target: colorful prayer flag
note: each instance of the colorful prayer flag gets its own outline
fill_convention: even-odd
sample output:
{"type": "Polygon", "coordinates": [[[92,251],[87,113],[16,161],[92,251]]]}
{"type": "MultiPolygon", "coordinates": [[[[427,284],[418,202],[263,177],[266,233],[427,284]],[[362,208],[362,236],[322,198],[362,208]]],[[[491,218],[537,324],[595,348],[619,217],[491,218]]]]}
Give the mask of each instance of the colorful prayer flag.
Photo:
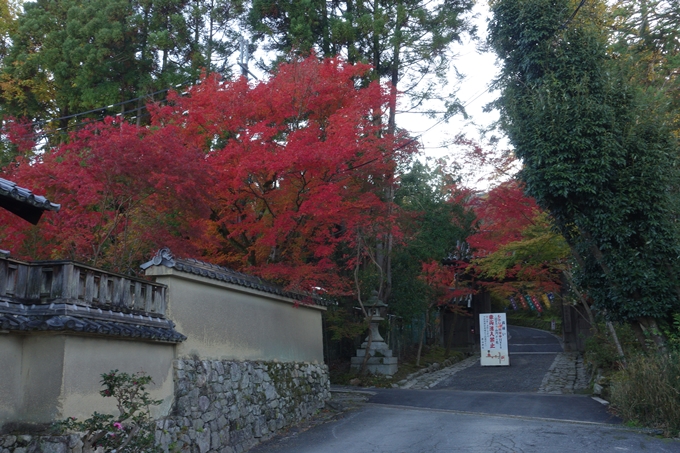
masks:
{"type": "Polygon", "coordinates": [[[541,305],[536,296],[532,295],[531,298],[531,299],[539,313],[543,313],[543,309],[541,305]]]}
{"type": "Polygon", "coordinates": [[[542,294],[541,298],[543,302],[548,309],[552,308],[551,307],[550,299],[548,297],[546,293],[542,294]]]}

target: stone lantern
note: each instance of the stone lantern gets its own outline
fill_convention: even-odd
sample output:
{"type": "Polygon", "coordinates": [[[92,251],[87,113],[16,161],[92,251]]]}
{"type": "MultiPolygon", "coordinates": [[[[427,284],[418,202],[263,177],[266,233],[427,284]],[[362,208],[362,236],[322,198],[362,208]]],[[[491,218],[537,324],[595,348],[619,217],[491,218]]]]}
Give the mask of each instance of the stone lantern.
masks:
{"type": "Polygon", "coordinates": [[[352,369],[361,369],[367,352],[369,356],[367,363],[367,370],[373,374],[392,375],[397,371],[398,366],[396,357],[392,357],[392,352],[381,336],[379,330],[379,322],[385,319],[387,304],[378,298],[378,291],[373,291],[371,296],[364,306],[371,321],[369,327],[369,335],[357,351],[357,355],[351,359],[351,365],[352,369]],[[369,339],[371,339],[370,344],[369,348],[369,339]]]}
{"type": "MultiPolygon", "coordinates": [[[[374,349],[373,344],[381,342],[385,345],[384,340],[381,336],[379,330],[379,322],[385,319],[387,308],[387,304],[378,298],[378,292],[374,290],[370,298],[364,305],[368,315],[371,320],[369,327],[369,336],[372,336],[371,349],[374,349]]],[[[361,347],[366,349],[369,339],[368,335],[366,339],[362,344],[361,347]]]]}

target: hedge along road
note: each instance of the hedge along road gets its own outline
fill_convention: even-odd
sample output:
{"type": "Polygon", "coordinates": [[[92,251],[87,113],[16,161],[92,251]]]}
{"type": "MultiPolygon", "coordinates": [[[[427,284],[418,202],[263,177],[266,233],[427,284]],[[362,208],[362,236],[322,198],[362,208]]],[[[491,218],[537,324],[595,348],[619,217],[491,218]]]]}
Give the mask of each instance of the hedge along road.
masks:
{"type": "Polygon", "coordinates": [[[680,452],[680,441],[656,438],[620,425],[620,420],[610,415],[604,406],[585,395],[552,395],[535,393],[543,378],[558,353],[562,351],[559,341],[549,333],[534,329],[509,326],[510,367],[481,367],[478,363],[441,382],[433,390],[373,389],[367,403],[331,422],[316,426],[306,431],[276,438],[253,449],[252,453],[357,453],[378,452],[382,453],[507,452],[574,452],[585,453],[653,451],[658,452],[680,452]]]}

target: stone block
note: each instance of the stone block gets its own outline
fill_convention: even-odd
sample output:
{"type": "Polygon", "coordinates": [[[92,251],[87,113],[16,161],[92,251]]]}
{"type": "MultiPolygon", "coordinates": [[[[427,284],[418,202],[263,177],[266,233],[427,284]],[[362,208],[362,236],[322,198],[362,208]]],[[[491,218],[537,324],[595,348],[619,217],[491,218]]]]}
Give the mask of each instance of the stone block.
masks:
{"type": "Polygon", "coordinates": [[[65,442],[57,442],[43,441],[40,446],[43,453],[67,453],[68,449],[65,442]]]}
{"type": "MultiPolygon", "coordinates": [[[[398,367],[398,359],[395,357],[372,357],[368,359],[367,365],[367,369],[370,373],[390,376],[396,374],[398,367]]],[[[360,369],[363,363],[363,357],[353,357],[351,360],[351,369],[360,369]]]]}
{"type": "Polygon", "coordinates": [[[206,396],[204,395],[199,397],[198,406],[200,411],[205,412],[208,408],[210,404],[210,399],[206,396]]]}
{"type": "Polygon", "coordinates": [[[211,437],[211,449],[217,451],[219,450],[222,444],[220,436],[218,432],[212,432],[211,437]]]}
{"type": "Polygon", "coordinates": [[[211,433],[209,429],[205,429],[196,433],[196,444],[198,447],[200,453],[206,453],[210,450],[211,440],[211,433]]]}
{"type": "Polygon", "coordinates": [[[219,431],[219,435],[221,440],[221,444],[224,445],[229,445],[230,443],[230,432],[228,428],[228,427],[219,431]]]}
{"type": "Polygon", "coordinates": [[[233,382],[237,382],[241,380],[241,371],[240,366],[236,363],[232,363],[230,366],[230,373],[231,379],[233,382]]]}

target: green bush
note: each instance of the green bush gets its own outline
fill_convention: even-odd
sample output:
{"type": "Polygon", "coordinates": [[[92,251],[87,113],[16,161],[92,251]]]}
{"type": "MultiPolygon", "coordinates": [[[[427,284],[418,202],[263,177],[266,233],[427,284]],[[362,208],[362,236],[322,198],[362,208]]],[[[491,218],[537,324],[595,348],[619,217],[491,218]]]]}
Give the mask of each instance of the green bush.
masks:
{"type": "MultiPolygon", "coordinates": [[[[604,323],[598,323],[598,333],[595,333],[585,341],[585,361],[591,365],[594,371],[600,369],[607,374],[612,371],[617,371],[622,368],[622,359],[619,354],[611,335],[609,331],[604,323]]],[[[616,324],[615,327],[619,341],[626,355],[634,355],[640,352],[641,348],[629,324],[616,324]]]]}
{"type": "Polygon", "coordinates": [[[627,421],[653,428],[662,429],[667,436],[674,436],[680,433],[680,352],[673,351],[669,353],[658,353],[646,355],[637,355],[628,360],[626,368],[615,374],[612,379],[611,386],[611,402],[614,409],[620,417],[627,421]]]}
{"type": "Polygon", "coordinates": [[[59,431],[73,431],[82,433],[83,453],[95,452],[100,447],[106,452],[127,453],[140,453],[161,452],[160,448],[155,443],[155,424],[150,415],[150,406],[160,404],[160,400],[151,399],[145,387],[152,382],[151,377],[139,372],[132,375],[114,370],[108,373],[102,374],[101,382],[105,389],[99,392],[104,397],[112,397],[117,400],[118,416],[94,412],[91,417],[80,422],[74,417],[55,423],[55,428],[59,431]]]}
{"type": "Polygon", "coordinates": [[[607,332],[602,329],[598,332],[585,340],[585,360],[592,366],[594,370],[601,369],[604,371],[611,370],[619,370],[621,367],[621,358],[614,343],[610,338],[607,332]]]}

